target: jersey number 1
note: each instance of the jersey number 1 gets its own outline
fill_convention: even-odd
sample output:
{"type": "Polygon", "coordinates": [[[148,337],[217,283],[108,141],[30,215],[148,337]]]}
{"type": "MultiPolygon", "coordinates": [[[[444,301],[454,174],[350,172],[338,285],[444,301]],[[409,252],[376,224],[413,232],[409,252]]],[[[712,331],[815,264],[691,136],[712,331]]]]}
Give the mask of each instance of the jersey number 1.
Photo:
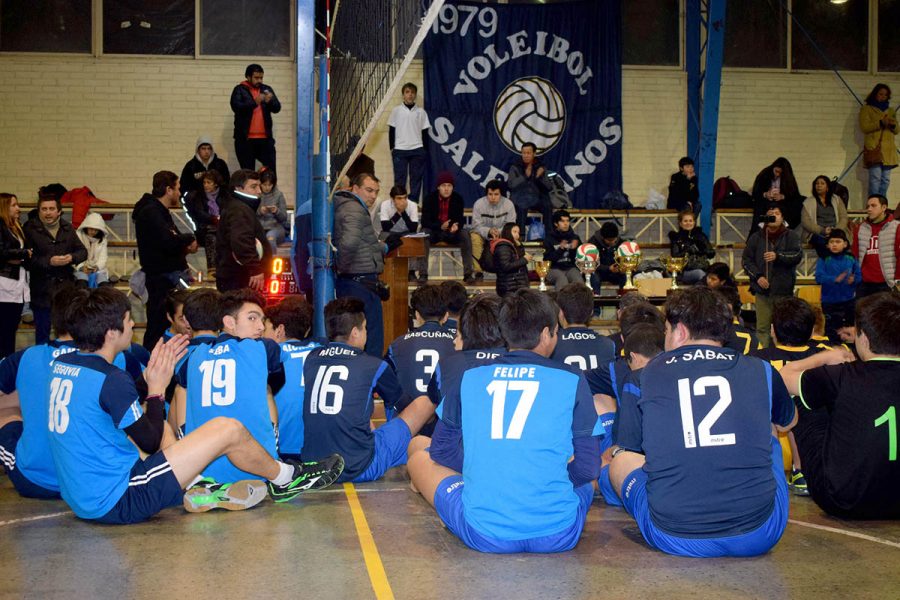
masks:
{"type": "Polygon", "coordinates": [[[874,421],[875,428],[887,423],[888,424],[889,446],[889,461],[897,461],[897,431],[896,406],[890,406],[881,416],[874,421]]]}
{"type": "Polygon", "coordinates": [[[539,381],[520,381],[494,380],[487,386],[487,390],[492,396],[491,439],[521,439],[524,427],[539,390],[539,381]],[[520,399],[515,409],[507,432],[505,436],[503,432],[505,405],[507,391],[518,391],[522,392],[520,399]]]}
{"type": "Polygon", "coordinates": [[[728,380],[721,376],[705,376],[696,380],[693,385],[693,391],[689,379],[685,378],[678,380],[679,399],[684,437],[685,448],[694,448],[698,446],[715,446],[734,445],[736,442],[734,433],[711,434],[711,430],[716,421],[720,418],[732,401],[731,389],[728,380]],[[709,388],[717,388],[719,393],[719,399],[697,426],[695,431],[692,401],[692,390],[694,395],[705,395],[709,388]]]}

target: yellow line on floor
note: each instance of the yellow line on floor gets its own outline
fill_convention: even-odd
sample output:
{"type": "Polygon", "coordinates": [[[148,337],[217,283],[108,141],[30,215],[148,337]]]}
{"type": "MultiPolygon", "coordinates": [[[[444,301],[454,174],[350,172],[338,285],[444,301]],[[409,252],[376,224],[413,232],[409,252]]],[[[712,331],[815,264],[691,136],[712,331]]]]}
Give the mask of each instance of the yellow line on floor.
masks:
{"type": "Polygon", "coordinates": [[[378,550],[368,525],[355,488],[352,483],[344,483],[343,487],[349,504],[371,583],[377,600],[393,600],[394,596],[386,575],[378,550]]]}

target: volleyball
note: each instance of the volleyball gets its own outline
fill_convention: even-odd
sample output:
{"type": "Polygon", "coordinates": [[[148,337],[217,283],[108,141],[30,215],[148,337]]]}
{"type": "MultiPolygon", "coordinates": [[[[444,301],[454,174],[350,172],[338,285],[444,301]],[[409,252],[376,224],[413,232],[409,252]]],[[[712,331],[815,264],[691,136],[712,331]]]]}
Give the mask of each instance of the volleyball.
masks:
{"type": "Polygon", "coordinates": [[[599,260],[599,250],[594,244],[586,243],[581,245],[577,248],[575,260],[578,261],[593,261],[595,262],[599,260]]]}
{"type": "Polygon", "coordinates": [[[511,83],[501,92],[496,101],[494,111],[494,120],[495,128],[501,140],[512,152],[519,153],[524,143],[531,142],[537,147],[537,154],[541,155],[555,146],[561,138],[566,126],[566,110],[562,95],[551,82],[541,78],[532,76],[519,79],[511,83]]]}
{"type": "Polygon", "coordinates": [[[631,241],[625,241],[620,244],[616,250],[616,254],[620,256],[624,256],[641,255],[641,251],[640,247],[637,242],[631,241]]]}

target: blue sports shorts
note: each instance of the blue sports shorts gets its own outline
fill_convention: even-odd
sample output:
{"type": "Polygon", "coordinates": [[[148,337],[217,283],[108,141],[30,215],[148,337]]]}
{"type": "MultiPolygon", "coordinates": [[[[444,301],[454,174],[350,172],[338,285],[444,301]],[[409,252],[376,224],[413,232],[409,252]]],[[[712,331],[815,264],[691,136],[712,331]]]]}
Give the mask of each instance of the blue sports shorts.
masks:
{"type": "Polygon", "coordinates": [[[0,428],[0,461],[15,489],[22,497],[40,499],[57,499],[61,497],[59,492],[47,489],[30,481],[16,466],[16,448],[23,432],[23,421],[13,421],[0,428]]]}
{"type": "Polygon", "coordinates": [[[117,503],[108,513],[96,519],[97,522],[112,524],[128,524],[144,521],[165,508],[181,504],[184,493],[162,450],[142,461],[138,460],[132,468],[129,486],[117,503]]]}
{"type": "Polygon", "coordinates": [[[354,483],[374,481],[381,478],[388,469],[406,464],[407,460],[407,450],[412,437],[408,425],[400,418],[394,418],[374,431],[375,451],[371,462],[364,472],[354,479],[354,483]]]}

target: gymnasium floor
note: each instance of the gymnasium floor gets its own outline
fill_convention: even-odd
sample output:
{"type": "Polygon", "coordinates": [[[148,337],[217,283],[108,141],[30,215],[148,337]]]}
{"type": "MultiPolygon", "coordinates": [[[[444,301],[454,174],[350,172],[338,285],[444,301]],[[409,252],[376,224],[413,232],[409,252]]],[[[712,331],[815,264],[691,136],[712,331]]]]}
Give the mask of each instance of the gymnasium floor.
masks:
{"type": "Polygon", "coordinates": [[[19,499],[6,478],[0,476],[0,598],[354,598],[594,598],[656,597],[661,598],[900,598],[900,522],[845,522],[825,517],[808,498],[791,497],[791,521],[781,542],[767,556],[751,559],[688,559],[671,557],[649,549],[625,511],[608,507],[596,498],[583,537],[574,551],[559,555],[492,556],[468,550],[444,528],[425,501],[410,490],[404,467],[389,472],[385,481],[310,493],[289,504],[275,505],[268,501],[253,510],[238,513],[218,512],[190,516],[180,508],[167,509],[148,522],[130,526],[100,526],[77,520],[61,501],[47,502],[19,499]]]}

